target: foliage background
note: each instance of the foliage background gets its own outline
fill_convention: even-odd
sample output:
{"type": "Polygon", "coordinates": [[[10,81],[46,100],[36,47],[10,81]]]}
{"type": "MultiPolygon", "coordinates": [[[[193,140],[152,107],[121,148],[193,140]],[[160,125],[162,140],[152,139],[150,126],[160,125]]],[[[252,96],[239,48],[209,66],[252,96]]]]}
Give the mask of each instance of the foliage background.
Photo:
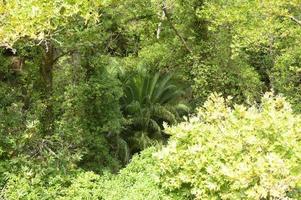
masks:
{"type": "Polygon", "coordinates": [[[28,0],[0,1],[0,176],[1,198],[8,199],[197,199],[205,198],[246,199],[300,198],[300,165],[300,126],[300,88],[301,29],[300,0],[283,1],[203,0],[107,0],[99,1],[57,0],[50,1],[28,0]],[[272,96],[261,96],[272,90],[275,95],[284,95],[286,100],[272,96]],[[206,99],[214,92],[221,93],[219,97],[206,99]],[[195,148],[197,144],[205,147],[202,154],[195,148]],[[240,174],[239,178],[231,175],[231,170],[240,174]],[[227,153],[241,156],[227,158],[227,153]],[[223,102],[229,96],[233,97],[230,102],[223,102]],[[162,161],[152,155],[157,152],[162,161]],[[191,163],[188,158],[201,164],[191,163]],[[258,162],[264,163],[261,167],[257,167],[258,162]],[[256,152],[257,147],[265,150],[256,152]]]}

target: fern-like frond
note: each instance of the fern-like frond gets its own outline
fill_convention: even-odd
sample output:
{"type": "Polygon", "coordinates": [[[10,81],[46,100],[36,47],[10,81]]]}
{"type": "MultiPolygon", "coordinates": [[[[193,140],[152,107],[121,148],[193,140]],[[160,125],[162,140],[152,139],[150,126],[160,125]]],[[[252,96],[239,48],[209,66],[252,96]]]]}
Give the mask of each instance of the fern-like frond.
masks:
{"type": "Polygon", "coordinates": [[[140,72],[131,77],[125,84],[124,89],[125,96],[121,100],[123,112],[130,123],[126,130],[128,134],[124,134],[125,139],[131,147],[131,151],[141,150],[153,143],[163,142],[166,137],[163,133],[163,121],[173,125],[179,119],[180,114],[189,109],[183,104],[179,104],[179,101],[185,92],[172,80],[172,75],[170,74],[148,73],[144,71],[140,71],[140,72]]]}

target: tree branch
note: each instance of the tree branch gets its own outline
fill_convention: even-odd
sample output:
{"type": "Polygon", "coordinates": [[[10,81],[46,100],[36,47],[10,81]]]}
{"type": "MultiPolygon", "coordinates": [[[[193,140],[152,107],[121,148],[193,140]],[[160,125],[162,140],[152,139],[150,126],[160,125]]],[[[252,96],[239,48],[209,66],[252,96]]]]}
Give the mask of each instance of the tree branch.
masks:
{"type": "Polygon", "coordinates": [[[54,64],[62,57],[66,55],[68,55],[75,52],[75,50],[69,50],[71,51],[63,52],[61,54],[54,58],[53,63],[54,64]]]}
{"type": "Polygon", "coordinates": [[[165,15],[168,22],[175,33],[180,40],[182,44],[189,53],[193,54],[193,52],[185,40],[176,28],[172,22],[171,18],[167,11],[166,4],[165,6],[164,4],[162,9],[165,15]]]}
{"type": "Polygon", "coordinates": [[[293,16],[288,16],[290,19],[296,23],[301,26],[301,21],[296,18],[293,16]]]}
{"type": "Polygon", "coordinates": [[[165,13],[164,8],[166,8],[166,2],[167,1],[163,0],[162,7],[162,12],[161,19],[158,25],[157,32],[157,39],[160,39],[161,28],[162,26],[162,22],[166,16],[165,13]]]}
{"type": "Polygon", "coordinates": [[[138,21],[148,19],[153,17],[155,15],[151,14],[148,14],[144,15],[136,17],[131,18],[126,20],[125,23],[125,24],[138,21]]]}

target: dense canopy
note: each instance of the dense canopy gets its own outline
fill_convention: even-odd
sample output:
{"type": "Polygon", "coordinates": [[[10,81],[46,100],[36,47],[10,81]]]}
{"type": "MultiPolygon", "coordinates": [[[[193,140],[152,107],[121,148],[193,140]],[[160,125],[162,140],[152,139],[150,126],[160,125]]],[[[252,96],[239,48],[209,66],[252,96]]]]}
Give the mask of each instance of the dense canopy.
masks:
{"type": "Polygon", "coordinates": [[[0,199],[8,200],[29,199],[35,200],[74,199],[134,200],[239,199],[267,200],[272,199],[301,199],[301,130],[300,126],[301,94],[301,0],[75,0],[0,0],[0,199]]]}

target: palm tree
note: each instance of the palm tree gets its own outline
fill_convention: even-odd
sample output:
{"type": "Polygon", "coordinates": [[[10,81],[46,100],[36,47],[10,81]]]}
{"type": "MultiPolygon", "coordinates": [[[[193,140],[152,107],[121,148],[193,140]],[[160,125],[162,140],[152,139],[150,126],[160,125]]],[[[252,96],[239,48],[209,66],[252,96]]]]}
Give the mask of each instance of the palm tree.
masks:
{"type": "Polygon", "coordinates": [[[144,72],[140,72],[124,81],[124,95],[121,100],[122,110],[124,115],[128,122],[125,131],[123,131],[122,137],[126,140],[130,147],[131,152],[134,153],[143,149],[152,144],[164,142],[168,136],[163,131],[163,122],[170,124],[175,124],[183,112],[188,112],[188,107],[184,104],[180,103],[184,90],[179,87],[173,80],[171,74],[150,73],[144,72]]]}

